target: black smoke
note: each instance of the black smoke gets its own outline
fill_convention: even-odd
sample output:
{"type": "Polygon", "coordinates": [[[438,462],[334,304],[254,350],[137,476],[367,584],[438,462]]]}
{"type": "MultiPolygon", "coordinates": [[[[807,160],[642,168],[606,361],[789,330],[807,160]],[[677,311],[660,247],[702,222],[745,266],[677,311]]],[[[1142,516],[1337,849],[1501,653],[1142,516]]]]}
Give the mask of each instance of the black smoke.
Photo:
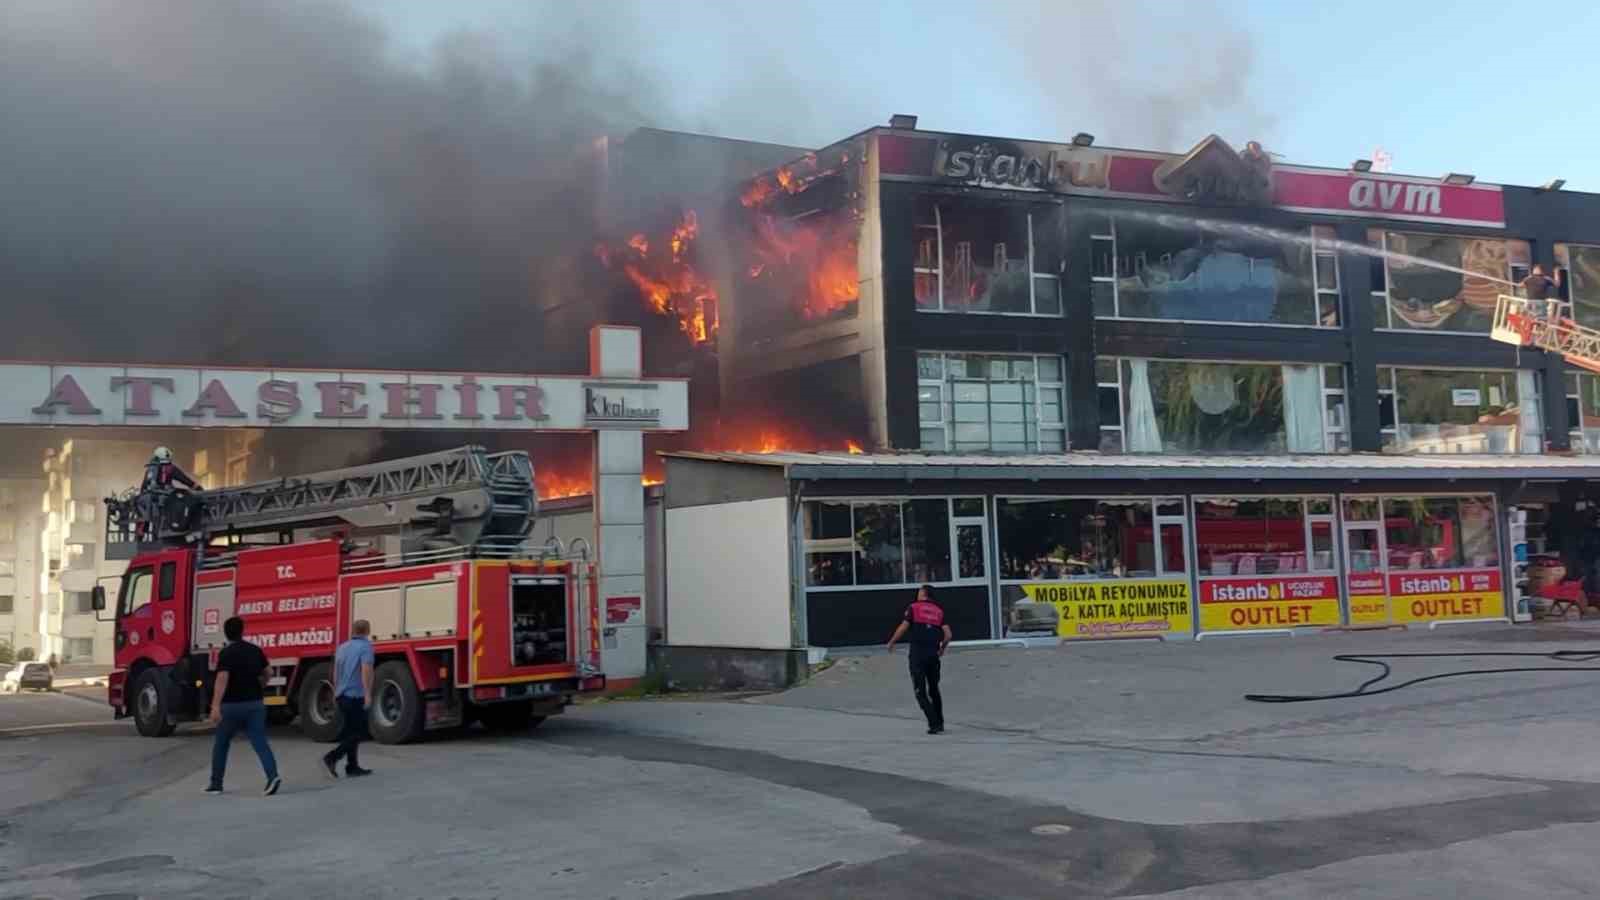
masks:
{"type": "Polygon", "coordinates": [[[649,122],[653,81],[597,59],[590,41],[556,42],[525,64],[514,64],[493,38],[460,34],[438,43],[422,66],[403,61],[378,26],[340,5],[302,0],[164,0],[160,5],[101,0],[19,0],[0,12],[0,306],[5,315],[0,357],[203,363],[547,370],[583,365],[584,347],[543,333],[537,309],[556,294],[592,291],[591,248],[600,198],[589,151],[597,137],[649,122]]]}

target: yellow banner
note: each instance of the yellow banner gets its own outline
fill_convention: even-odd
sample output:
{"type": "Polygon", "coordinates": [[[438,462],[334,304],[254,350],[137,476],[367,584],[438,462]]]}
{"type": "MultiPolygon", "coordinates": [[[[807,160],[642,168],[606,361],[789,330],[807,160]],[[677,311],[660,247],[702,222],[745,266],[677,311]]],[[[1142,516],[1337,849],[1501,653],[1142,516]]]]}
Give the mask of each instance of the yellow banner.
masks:
{"type": "Polygon", "coordinates": [[[1389,619],[1388,597],[1381,595],[1351,595],[1350,600],[1350,622],[1354,625],[1359,625],[1387,623],[1389,619]]]}
{"type": "Polygon", "coordinates": [[[1192,626],[1192,598],[1187,581],[1151,579],[1138,580],[1112,579],[1100,581],[1068,581],[1028,583],[1020,586],[1030,602],[1052,604],[1058,612],[1058,635],[1063,638],[1082,639],[1117,637],[1158,637],[1173,633],[1188,633],[1192,626]]]}
{"type": "Polygon", "coordinates": [[[1201,627],[1203,631],[1249,630],[1335,625],[1340,624],[1340,607],[1337,597],[1328,599],[1259,601],[1238,603],[1208,602],[1201,604],[1201,627]]]}
{"type": "Polygon", "coordinates": [[[1504,598],[1500,591],[1475,593],[1432,594],[1392,597],[1390,603],[1394,621],[1399,623],[1430,622],[1457,619],[1484,619],[1505,617],[1504,598]]]}

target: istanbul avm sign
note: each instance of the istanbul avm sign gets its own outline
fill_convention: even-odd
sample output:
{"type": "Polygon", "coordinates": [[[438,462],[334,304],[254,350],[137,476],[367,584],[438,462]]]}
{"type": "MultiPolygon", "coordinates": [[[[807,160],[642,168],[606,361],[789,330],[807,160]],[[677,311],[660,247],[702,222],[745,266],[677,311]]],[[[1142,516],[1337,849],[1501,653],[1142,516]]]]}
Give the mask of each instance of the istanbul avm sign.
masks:
{"type": "Polygon", "coordinates": [[[587,377],[369,371],[337,371],[40,364],[0,364],[0,425],[357,428],[592,431],[597,429],[684,430],[688,423],[688,382],[670,379],[622,380],[587,377]]]}

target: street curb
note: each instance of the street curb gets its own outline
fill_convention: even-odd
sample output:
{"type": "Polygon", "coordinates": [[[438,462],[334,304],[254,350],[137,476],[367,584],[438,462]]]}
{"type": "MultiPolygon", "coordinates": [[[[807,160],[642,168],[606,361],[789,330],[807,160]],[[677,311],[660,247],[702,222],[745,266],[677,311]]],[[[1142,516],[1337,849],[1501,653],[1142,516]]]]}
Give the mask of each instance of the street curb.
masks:
{"type": "Polygon", "coordinates": [[[80,701],[94,704],[98,706],[106,704],[104,696],[98,697],[87,696],[71,691],[59,690],[53,689],[51,693],[64,697],[69,697],[80,701]]]}

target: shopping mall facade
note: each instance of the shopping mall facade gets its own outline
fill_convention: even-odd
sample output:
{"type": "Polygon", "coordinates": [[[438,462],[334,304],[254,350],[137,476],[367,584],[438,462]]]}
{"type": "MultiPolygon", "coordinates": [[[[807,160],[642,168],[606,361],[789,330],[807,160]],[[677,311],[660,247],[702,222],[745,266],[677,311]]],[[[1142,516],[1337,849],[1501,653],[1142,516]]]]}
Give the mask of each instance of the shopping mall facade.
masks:
{"type": "Polygon", "coordinates": [[[1600,195],[1482,183],[1466,173],[1414,176],[1290,165],[1211,137],[1184,155],[1099,148],[1088,134],[1060,144],[922,131],[906,121],[853,136],[756,178],[782,184],[767,208],[780,219],[855,221],[860,290],[853,302],[783,317],[738,278],[725,283],[721,340],[724,392],[746,379],[855,380],[878,454],[683,455],[667,461],[665,646],[799,649],[881,642],[918,584],[931,583],[947,602],[958,640],[1099,639],[1507,620],[1526,612],[1522,560],[1557,553],[1575,578],[1600,555],[1590,544],[1600,476],[1599,378],[1550,355],[1489,339],[1495,300],[1537,267],[1556,273],[1580,323],[1600,327],[1600,195]],[[739,565],[769,604],[761,616],[712,615],[715,569],[739,565]],[[679,560],[689,547],[738,547],[760,536],[783,552],[714,554],[704,563],[679,560]]]}

